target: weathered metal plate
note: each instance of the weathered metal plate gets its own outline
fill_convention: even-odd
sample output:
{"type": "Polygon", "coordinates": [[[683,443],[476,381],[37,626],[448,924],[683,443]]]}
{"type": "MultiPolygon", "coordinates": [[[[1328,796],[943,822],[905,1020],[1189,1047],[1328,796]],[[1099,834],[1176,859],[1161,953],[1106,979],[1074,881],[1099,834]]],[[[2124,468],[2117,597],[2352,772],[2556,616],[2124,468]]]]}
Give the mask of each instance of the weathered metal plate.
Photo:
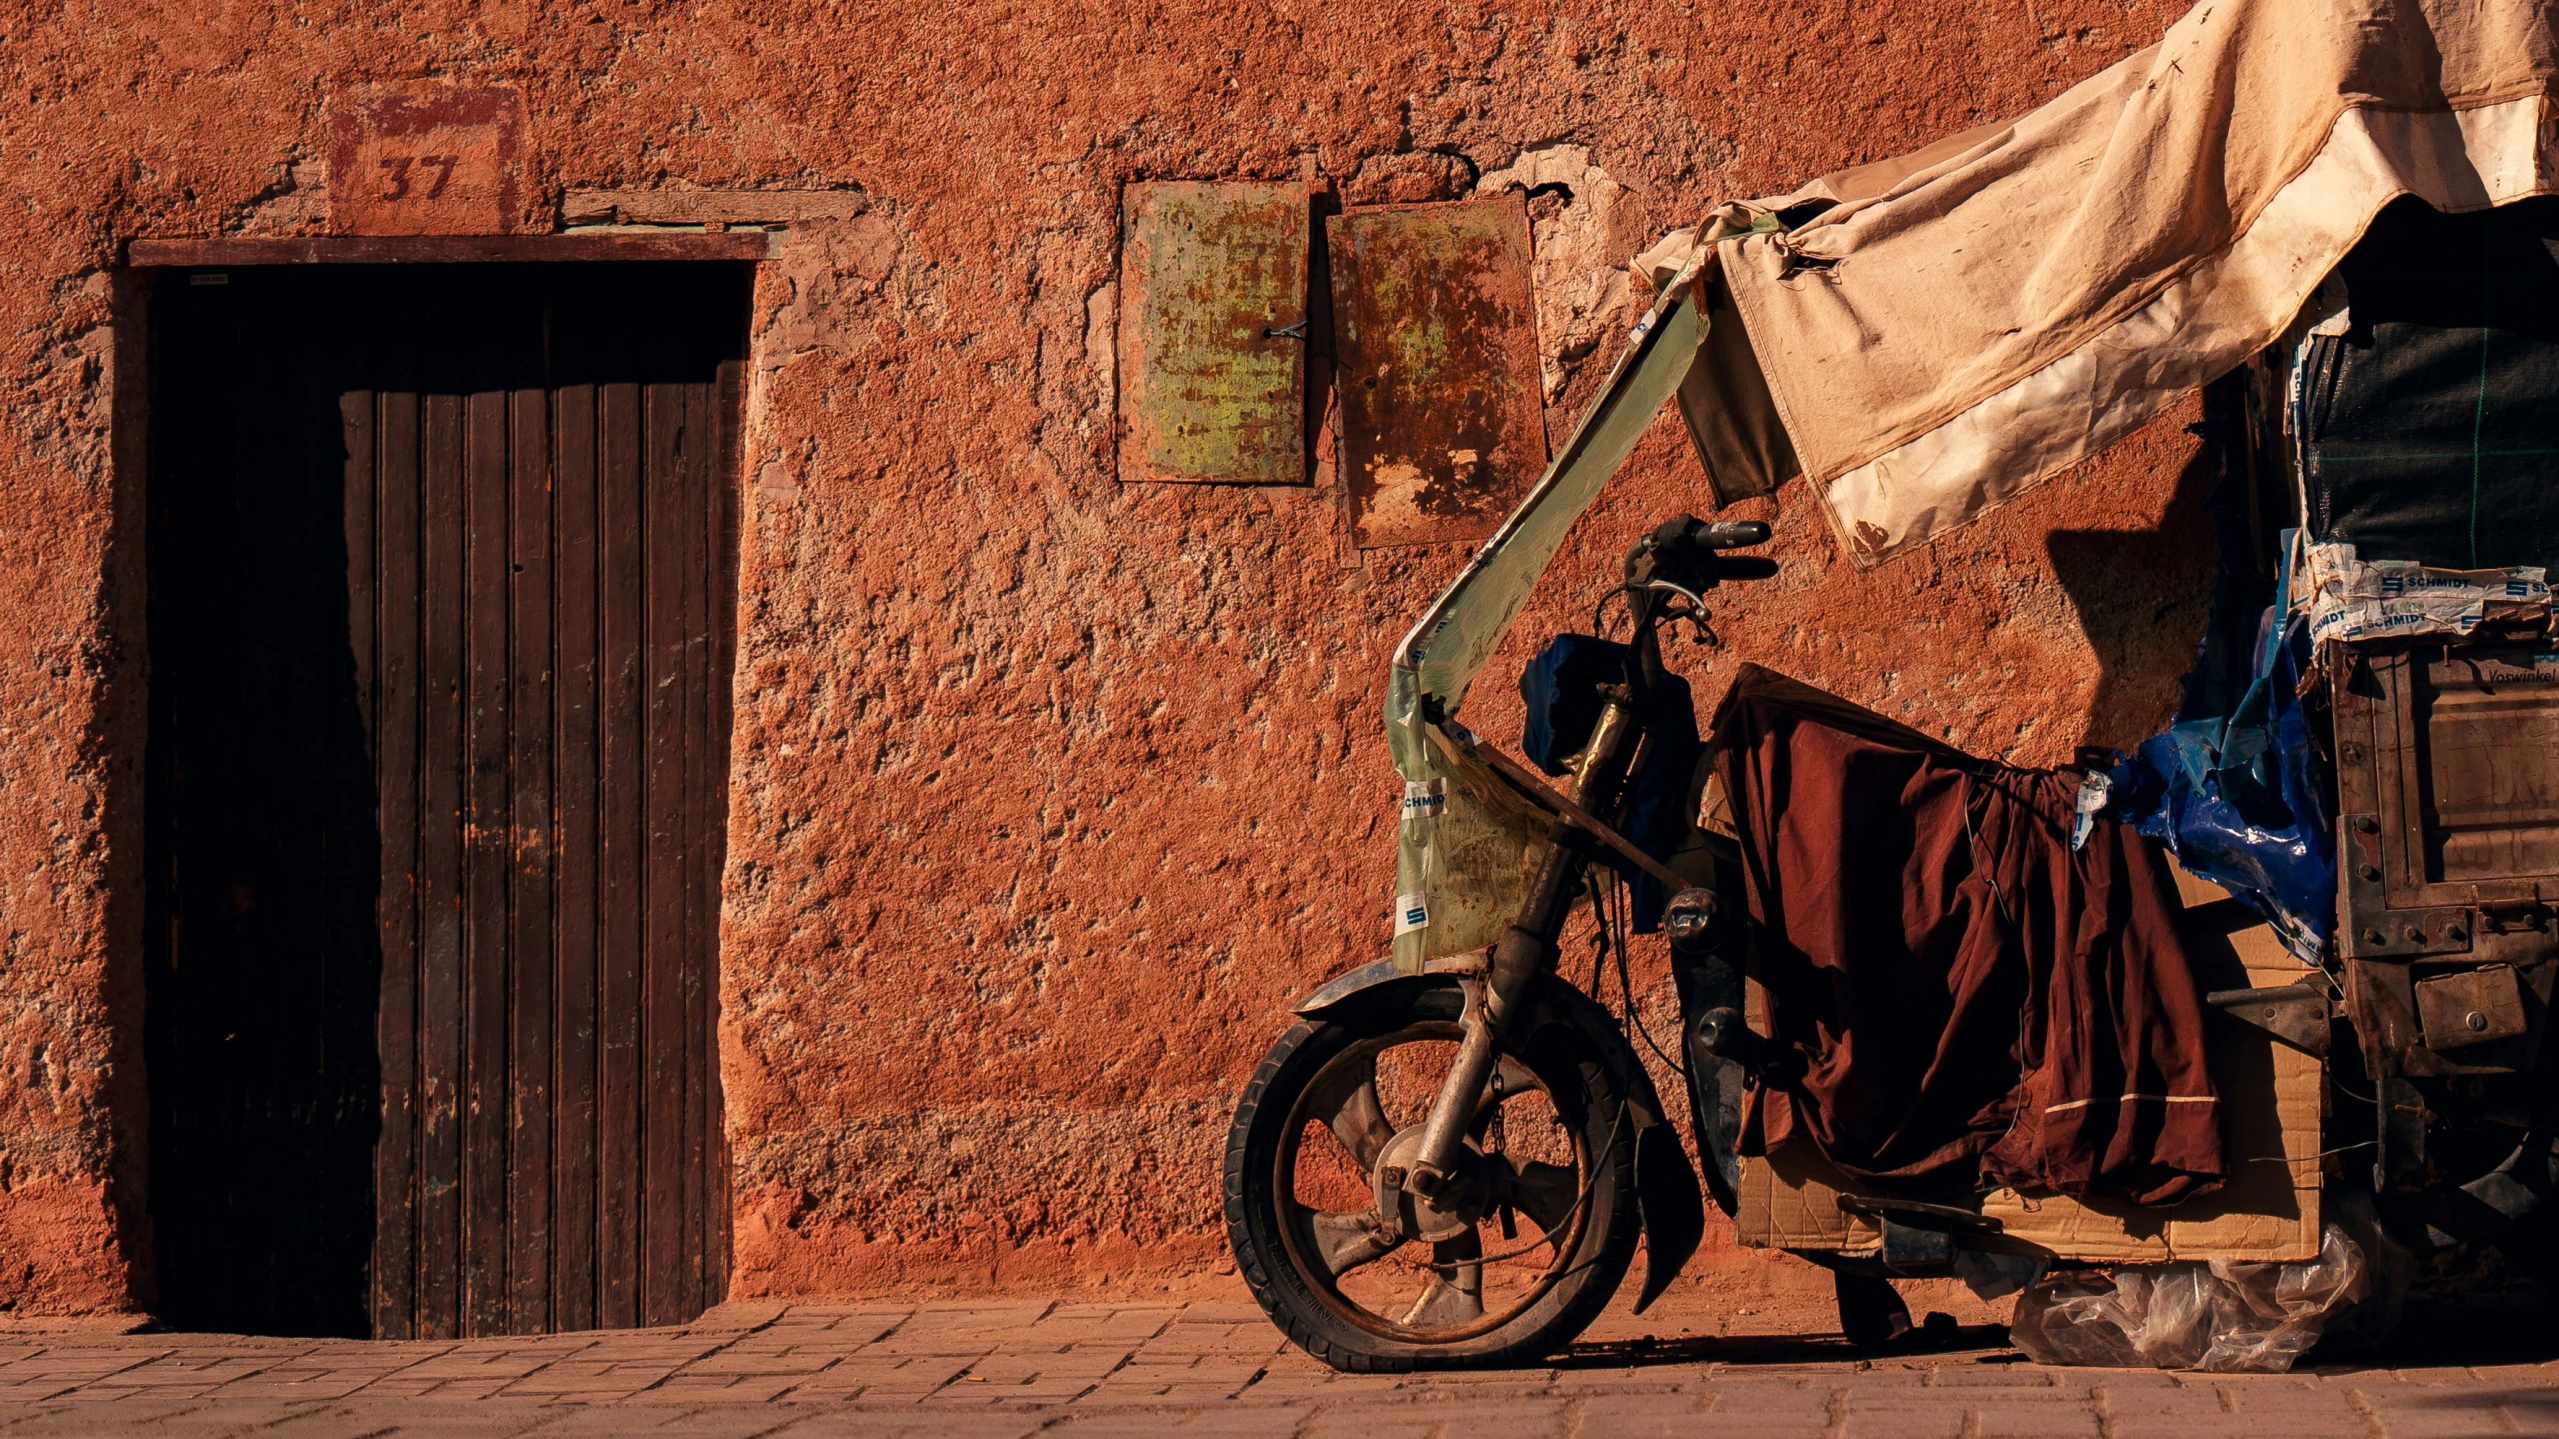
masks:
{"type": "Polygon", "coordinates": [[[2531,1028],[2523,988],[2512,965],[2496,964],[2416,981],[2412,990],[2427,1048],[2440,1052],[2522,1036],[2531,1028]]]}
{"type": "Polygon", "coordinates": [[[1307,483],[1304,400],[1307,343],[1303,335],[1311,233],[1311,195],[1301,186],[1161,182],[1129,185],[1124,192],[1119,319],[1119,477],[1124,481],[1307,483]]]}
{"type": "Polygon", "coordinates": [[[1364,548],[1487,539],[1542,472],[1547,453],[1530,277],[1531,244],[1524,203],[1515,192],[1500,198],[1355,210],[1328,220],[1338,363],[1342,464],[1356,543],[1364,548]]]}

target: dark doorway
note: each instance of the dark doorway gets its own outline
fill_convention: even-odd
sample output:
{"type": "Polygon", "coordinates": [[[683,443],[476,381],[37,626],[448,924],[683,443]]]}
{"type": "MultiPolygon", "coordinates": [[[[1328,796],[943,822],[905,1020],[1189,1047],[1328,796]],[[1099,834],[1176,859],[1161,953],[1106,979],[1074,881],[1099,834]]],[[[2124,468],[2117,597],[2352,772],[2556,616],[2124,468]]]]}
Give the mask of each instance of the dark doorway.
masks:
{"type": "Polygon", "coordinates": [[[727,1269],[726,1167],[715,1054],[717,906],[725,824],[734,597],[736,440],[749,270],[737,264],[309,266],[165,272],[155,290],[150,562],[151,710],[147,828],[151,1195],[163,1316],[181,1327],[435,1338],[682,1322],[721,1297],[727,1269]]]}

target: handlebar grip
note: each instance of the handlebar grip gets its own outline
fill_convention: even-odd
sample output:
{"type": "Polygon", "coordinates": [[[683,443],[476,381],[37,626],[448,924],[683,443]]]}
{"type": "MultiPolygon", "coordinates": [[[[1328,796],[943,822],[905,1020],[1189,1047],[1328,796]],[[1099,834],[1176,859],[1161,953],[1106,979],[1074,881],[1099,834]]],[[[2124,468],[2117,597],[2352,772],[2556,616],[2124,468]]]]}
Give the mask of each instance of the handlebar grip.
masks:
{"type": "Polygon", "coordinates": [[[1696,542],[1708,549],[1721,550],[1753,546],[1764,543],[1770,539],[1773,530],[1767,523],[1753,521],[1725,521],[1703,525],[1696,537],[1696,542]]]}

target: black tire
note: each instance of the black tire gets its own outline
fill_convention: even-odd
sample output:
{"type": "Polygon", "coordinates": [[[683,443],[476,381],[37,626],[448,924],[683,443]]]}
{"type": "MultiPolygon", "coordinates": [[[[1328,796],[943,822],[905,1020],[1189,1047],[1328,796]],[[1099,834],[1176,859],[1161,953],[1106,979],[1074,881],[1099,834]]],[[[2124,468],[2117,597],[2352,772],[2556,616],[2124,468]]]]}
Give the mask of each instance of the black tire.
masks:
{"type": "MultiPolygon", "coordinates": [[[[1239,1270],[1261,1305],[1292,1342],[1331,1367],[1355,1374],[1531,1364],[1561,1350],[1600,1314],[1626,1274],[1641,1227],[1634,1169],[1635,1116],[1609,1062],[1608,1038],[1584,1032],[1567,1006],[1529,1003],[1504,1055],[1537,1079],[1559,1142],[1572,1145],[1577,1198],[1560,1228],[1567,1237],[1530,1262],[1540,1266],[1519,1303],[1438,1337],[1360,1307],[1287,1236],[1286,1206],[1306,1209],[1281,1190],[1294,1172],[1296,1145],[1308,1122],[1299,1105],[1327,1067],[1356,1049],[1424,1031],[1453,1038],[1464,1000],[1454,983],[1411,981],[1384,985],[1351,998],[1319,1020],[1300,1021],[1273,1047],[1245,1091],[1230,1131],[1224,1178],[1225,1215],[1239,1270]]],[[[1494,1253],[1485,1262],[1516,1261],[1494,1253]]]]}

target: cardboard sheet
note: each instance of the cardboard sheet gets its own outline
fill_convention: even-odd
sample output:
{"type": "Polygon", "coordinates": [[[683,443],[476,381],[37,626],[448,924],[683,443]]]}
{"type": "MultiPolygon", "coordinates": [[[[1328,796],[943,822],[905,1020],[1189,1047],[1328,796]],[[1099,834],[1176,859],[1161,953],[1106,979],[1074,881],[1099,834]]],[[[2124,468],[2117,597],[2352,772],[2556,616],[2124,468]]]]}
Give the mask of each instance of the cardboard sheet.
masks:
{"type": "MultiPolygon", "coordinates": [[[[1982,1246],[2091,1262],[2147,1262],[2212,1257],[2271,1262],[2307,1260],[2319,1252],[2323,1071],[2321,1061],[2217,1013],[2211,1017],[2212,1069],[2225,1117],[2224,1145],[2233,1176],[2218,1194],[2156,1210],[1999,1190],[1983,1198],[1982,1212],[2002,1221],[2000,1239],[1982,1246]]],[[[1841,1211],[1837,1198],[1858,1192],[1807,1144],[1777,1155],[1742,1162],[1738,1241],[1747,1247],[1810,1248],[1869,1255],[1881,1246],[1874,1220],[1841,1211]]],[[[2312,975],[2283,949],[2271,930],[2218,887],[2180,872],[2177,876],[2186,911],[2186,937],[2202,990],[2296,984],[2312,975]]],[[[1755,986],[1751,1013],[1760,1014],[1755,986]]]]}

